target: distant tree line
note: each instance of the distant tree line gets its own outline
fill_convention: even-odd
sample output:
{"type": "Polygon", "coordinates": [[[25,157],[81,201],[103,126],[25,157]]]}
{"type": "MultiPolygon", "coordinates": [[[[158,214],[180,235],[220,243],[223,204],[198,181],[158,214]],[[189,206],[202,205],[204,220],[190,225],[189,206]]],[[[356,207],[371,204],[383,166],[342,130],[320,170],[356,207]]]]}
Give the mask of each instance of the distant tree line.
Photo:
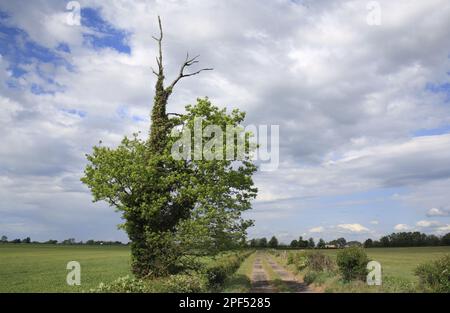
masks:
{"type": "Polygon", "coordinates": [[[313,248],[315,247],[315,243],[313,238],[309,238],[308,240],[303,240],[303,239],[300,235],[299,240],[293,240],[290,245],[287,245],[283,243],[279,243],[278,239],[274,236],[273,235],[269,241],[268,239],[264,237],[251,239],[248,243],[249,246],[253,248],[268,248],[266,247],[273,248],[313,248]]]}
{"type": "Polygon", "coordinates": [[[417,232],[401,232],[399,233],[393,233],[389,235],[381,237],[380,240],[376,240],[368,239],[364,242],[364,247],[368,248],[375,247],[409,247],[432,246],[446,246],[450,245],[450,232],[441,237],[434,235],[428,235],[423,233],[417,232]]]}
{"type": "MultiPolygon", "coordinates": [[[[384,236],[378,240],[374,240],[370,238],[366,240],[362,243],[358,241],[348,241],[342,237],[326,242],[321,237],[316,244],[313,238],[305,239],[301,236],[297,239],[292,240],[289,245],[279,242],[277,238],[273,235],[268,241],[266,237],[252,239],[248,242],[248,246],[254,248],[281,248],[286,249],[290,248],[294,249],[333,248],[340,248],[357,245],[367,248],[380,247],[409,247],[432,246],[450,246],[450,232],[442,236],[430,235],[418,232],[399,232],[384,236]]],[[[128,245],[120,241],[102,241],[98,240],[76,241],[74,237],[59,241],[51,239],[43,242],[37,241],[32,241],[30,237],[19,239],[8,240],[7,236],[3,235],[0,239],[0,243],[48,244],[77,245],[128,245]]]]}
{"type": "Polygon", "coordinates": [[[12,243],[35,244],[50,244],[73,245],[126,245],[129,243],[123,243],[120,241],[108,241],[88,240],[84,242],[82,241],[76,241],[75,238],[70,238],[60,241],[51,239],[46,241],[32,241],[30,237],[25,237],[27,238],[21,239],[17,238],[9,241],[7,236],[4,235],[0,237],[0,243],[12,243]]]}
{"type": "Polygon", "coordinates": [[[362,243],[358,241],[348,241],[342,237],[326,242],[321,237],[316,245],[313,238],[305,239],[301,236],[297,239],[292,240],[289,245],[279,243],[278,239],[274,236],[268,241],[266,237],[252,239],[248,242],[248,246],[255,248],[279,248],[286,249],[290,248],[295,249],[310,249],[317,248],[321,249],[326,248],[342,248],[352,246],[364,246],[365,248],[380,247],[409,247],[432,246],[446,246],[450,245],[450,232],[440,237],[433,235],[429,235],[418,232],[402,232],[398,233],[393,233],[390,235],[384,236],[377,240],[368,239],[362,243]]]}

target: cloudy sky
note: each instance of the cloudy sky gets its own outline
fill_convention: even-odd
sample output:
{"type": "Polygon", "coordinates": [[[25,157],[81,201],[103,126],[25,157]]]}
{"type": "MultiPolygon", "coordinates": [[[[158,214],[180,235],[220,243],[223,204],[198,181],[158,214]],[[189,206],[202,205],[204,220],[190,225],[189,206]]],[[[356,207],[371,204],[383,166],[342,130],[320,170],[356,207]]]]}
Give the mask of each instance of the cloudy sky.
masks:
{"type": "Polygon", "coordinates": [[[360,240],[397,231],[418,230],[428,233],[442,234],[450,231],[450,4],[448,0],[350,1],[275,0],[271,1],[123,1],[79,1],[81,21],[77,26],[77,12],[67,11],[67,1],[0,1],[0,233],[12,238],[30,236],[36,240],[75,238],[82,239],[127,240],[126,234],[116,228],[121,216],[104,203],[92,203],[89,190],[79,181],[86,163],[84,155],[100,140],[113,147],[125,135],[138,131],[147,132],[155,79],[150,67],[155,67],[155,43],[151,36],[157,34],[157,14],[161,15],[165,32],[164,51],[168,79],[174,77],[187,52],[201,55],[201,64],[215,70],[179,82],[170,102],[168,111],[179,112],[198,97],[208,96],[217,106],[236,107],[246,110],[249,124],[280,125],[280,165],[276,171],[258,173],[255,178],[260,191],[250,216],[256,223],[250,236],[277,236],[286,242],[298,236],[332,239],[338,236],[360,240]]]}

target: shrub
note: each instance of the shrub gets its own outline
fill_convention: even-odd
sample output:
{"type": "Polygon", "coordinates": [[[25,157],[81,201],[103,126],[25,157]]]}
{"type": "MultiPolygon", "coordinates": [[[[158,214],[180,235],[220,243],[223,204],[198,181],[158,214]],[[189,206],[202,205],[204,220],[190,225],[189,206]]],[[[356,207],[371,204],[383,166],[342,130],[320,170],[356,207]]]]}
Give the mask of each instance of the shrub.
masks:
{"type": "Polygon", "coordinates": [[[242,262],[253,251],[246,251],[237,253],[223,255],[217,258],[212,262],[202,267],[197,263],[191,268],[196,268],[196,270],[189,269],[182,273],[153,279],[137,279],[130,276],[122,277],[108,284],[102,283],[96,288],[89,290],[91,292],[106,292],[129,293],[155,292],[176,293],[183,293],[206,292],[212,288],[216,288],[223,284],[225,280],[237,270],[242,262]]]}
{"type": "Polygon", "coordinates": [[[274,249],[270,249],[272,250],[268,250],[270,251],[268,252],[276,257],[280,257],[282,254],[282,252],[278,250],[274,249]]]}
{"type": "Polygon", "coordinates": [[[419,278],[419,285],[427,291],[447,293],[450,292],[450,255],[446,255],[438,259],[428,263],[421,264],[416,268],[415,273],[419,278]]]}
{"type": "Polygon", "coordinates": [[[242,251],[216,257],[214,261],[207,264],[199,271],[204,274],[208,282],[208,286],[212,288],[216,288],[223,284],[227,278],[231,276],[239,267],[240,265],[253,251],[242,251]]]}
{"type": "Polygon", "coordinates": [[[242,261],[242,257],[236,255],[232,255],[219,259],[206,267],[205,273],[208,283],[212,287],[216,287],[224,283],[225,279],[230,275],[234,273],[239,267],[242,261]]]}
{"type": "Polygon", "coordinates": [[[304,269],[308,266],[308,260],[307,256],[303,255],[298,255],[296,260],[295,263],[296,268],[300,271],[304,269]]]}
{"type": "Polygon", "coordinates": [[[142,280],[137,279],[127,275],[128,276],[121,277],[110,283],[101,283],[95,288],[89,290],[89,292],[100,293],[135,293],[150,292],[150,288],[148,284],[142,280]]]}
{"type": "Polygon", "coordinates": [[[308,252],[294,253],[289,253],[287,261],[288,264],[294,264],[299,272],[307,267],[314,271],[330,271],[334,269],[334,264],[333,260],[329,257],[320,252],[314,251],[306,251],[308,252]]]}
{"type": "Polygon", "coordinates": [[[207,280],[205,276],[199,273],[192,272],[187,274],[183,274],[171,275],[159,284],[155,284],[155,285],[152,291],[154,292],[175,293],[192,293],[207,292],[207,280]]]}
{"type": "Polygon", "coordinates": [[[121,277],[111,283],[100,283],[98,287],[89,290],[89,292],[102,293],[148,293],[153,292],[176,293],[184,293],[207,292],[207,280],[204,275],[194,272],[187,274],[182,274],[172,275],[162,278],[150,280],[144,280],[138,279],[128,276],[121,277]]]}
{"type": "Polygon", "coordinates": [[[314,282],[317,278],[318,277],[318,273],[315,271],[307,271],[304,276],[304,282],[309,285],[310,284],[314,282]]]}
{"type": "Polygon", "coordinates": [[[304,253],[289,252],[287,259],[287,263],[288,265],[292,264],[295,265],[296,269],[299,271],[300,271],[307,267],[308,263],[308,259],[304,253]]]}
{"type": "Polygon", "coordinates": [[[225,280],[229,274],[232,274],[232,265],[228,264],[227,263],[222,261],[223,262],[218,263],[208,267],[205,272],[208,283],[211,287],[216,287],[222,284],[225,280]]]}
{"type": "Polygon", "coordinates": [[[357,246],[353,246],[342,250],[337,253],[337,264],[344,280],[348,281],[356,279],[361,280],[366,280],[367,271],[366,267],[369,260],[363,248],[357,246]]]}
{"type": "Polygon", "coordinates": [[[333,273],[324,271],[320,271],[308,270],[305,274],[303,279],[305,283],[309,285],[310,284],[314,283],[317,285],[321,285],[325,283],[329,278],[334,277],[333,273]]]}
{"type": "Polygon", "coordinates": [[[406,279],[398,277],[388,276],[384,276],[383,279],[382,287],[383,292],[388,292],[397,293],[406,292],[410,293],[419,291],[417,289],[416,283],[408,279],[406,279]]]}
{"type": "Polygon", "coordinates": [[[287,264],[289,265],[294,264],[295,257],[295,253],[291,252],[289,252],[287,256],[287,264]]]}
{"type": "Polygon", "coordinates": [[[320,252],[311,252],[306,255],[307,257],[307,266],[311,269],[315,271],[330,271],[334,269],[334,264],[331,258],[327,256],[320,252]]]}

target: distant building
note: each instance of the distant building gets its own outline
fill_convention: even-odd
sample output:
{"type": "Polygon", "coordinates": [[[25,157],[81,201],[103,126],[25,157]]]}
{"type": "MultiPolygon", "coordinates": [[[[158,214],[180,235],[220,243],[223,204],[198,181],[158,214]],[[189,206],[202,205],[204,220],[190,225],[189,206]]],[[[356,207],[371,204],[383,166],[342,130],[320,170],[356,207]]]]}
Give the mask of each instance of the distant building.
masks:
{"type": "Polygon", "coordinates": [[[328,244],[327,245],[326,243],[325,248],[330,249],[335,249],[338,247],[336,245],[328,244]]]}

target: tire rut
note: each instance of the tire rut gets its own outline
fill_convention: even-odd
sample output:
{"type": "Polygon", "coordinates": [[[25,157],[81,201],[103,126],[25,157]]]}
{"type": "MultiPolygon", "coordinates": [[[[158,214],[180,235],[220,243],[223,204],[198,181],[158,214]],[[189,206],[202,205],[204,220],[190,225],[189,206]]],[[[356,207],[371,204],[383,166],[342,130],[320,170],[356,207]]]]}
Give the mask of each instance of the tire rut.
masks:
{"type": "Polygon", "coordinates": [[[262,262],[263,256],[258,253],[255,259],[253,266],[251,281],[252,285],[250,292],[259,293],[272,293],[277,291],[270,282],[268,278],[269,276],[263,266],[262,262]]]}
{"type": "Polygon", "coordinates": [[[289,291],[295,293],[305,293],[312,292],[306,283],[298,281],[293,273],[287,270],[276,262],[273,258],[264,253],[257,252],[253,265],[251,281],[252,285],[250,292],[257,293],[271,293],[278,292],[277,288],[275,287],[273,283],[269,278],[270,276],[264,268],[263,264],[263,260],[266,260],[269,265],[272,269],[280,278],[283,282],[289,291]]]}
{"type": "Polygon", "coordinates": [[[286,286],[290,291],[290,292],[299,293],[305,293],[312,292],[306,283],[298,281],[293,273],[287,270],[279,264],[269,256],[265,255],[268,263],[271,267],[273,271],[277,274],[286,286]]]}

